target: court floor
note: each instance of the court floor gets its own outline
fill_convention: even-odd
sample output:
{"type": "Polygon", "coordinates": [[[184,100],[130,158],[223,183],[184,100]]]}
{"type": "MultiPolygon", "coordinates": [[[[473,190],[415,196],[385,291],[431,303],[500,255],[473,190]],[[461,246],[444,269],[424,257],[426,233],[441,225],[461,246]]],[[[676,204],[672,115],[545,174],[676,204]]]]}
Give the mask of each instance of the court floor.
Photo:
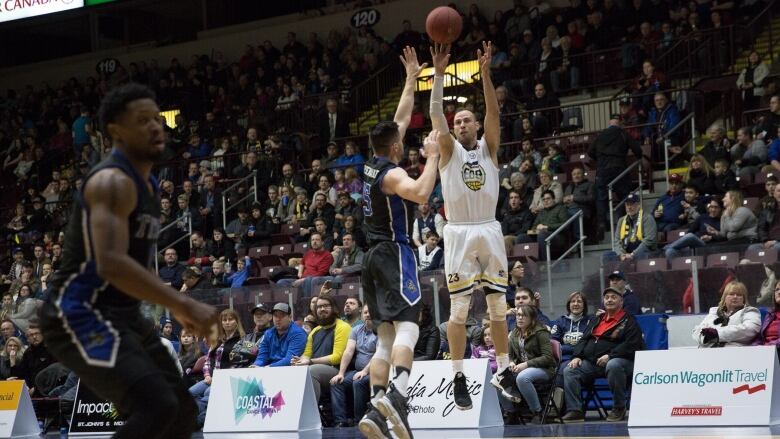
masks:
{"type": "MultiPolygon", "coordinates": [[[[626,438],[670,439],[675,438],[705,438],[709,439],[728,438],[780,438],[780,425],[769,427],[720,428],[716,427],[698,428],[628,428],[626,423],[589,422],[580,424],[555,424],[540,426],[512,426],[471,430],[413,430],[416,439],[429,438],[509,438],[532,437],[601,438],[621,439],[626,438]]],[[[289,433],[205,433],[195,433],[192,439],[254,439],[267,438],[280,439],[284,438],[317,439],[357,439],[363,437],[356,428],[329,428],[321,430],[289,433]]],[[[48,433],[46,438],[60,438],[59,433],[48,433]]],[[[110,437],[108,436],[91,436],[95,437],[110,437]]]]}

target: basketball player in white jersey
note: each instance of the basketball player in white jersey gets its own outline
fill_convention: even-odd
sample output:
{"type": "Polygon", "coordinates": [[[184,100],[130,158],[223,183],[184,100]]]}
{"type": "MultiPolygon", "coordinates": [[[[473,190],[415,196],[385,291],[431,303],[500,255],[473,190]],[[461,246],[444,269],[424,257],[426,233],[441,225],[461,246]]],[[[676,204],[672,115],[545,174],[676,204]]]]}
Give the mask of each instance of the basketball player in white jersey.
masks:
{"type": "Polygon", "coordinates": [[[472,409],[466,378],[463,372],[463,360],[466,343],[465,323],[469,313],[470,296],[475,288],[482,288],[486,296],[498,367],[491,383],[511,399],[517,400],[519,393],[515,388],[509,367],[506,314],[507,260],[501,227],[495,216],[499,190],[499,172],[497,154],[500,142],[499,109],[494,86],[490,76],[490,64],[493,52],[491,43],[487,41],[477,53],[486,107],[483,138],[476,137],[480,126],[473,113],[467,110],[458,111],[454,117],[454,137],[448,133],[449,129],[443,111],[443,77],[449,60],[449,46],[436,45],[431,50],[435,72],[430,105],[430,115],[434,129],[440,131],[439,145],[440,153],[439,168],[446,215],[448,222],[443,231],[445,269],[451,305],[447,334],[454,372],[453,388],[455,405],[460,410],[472,409]]]}

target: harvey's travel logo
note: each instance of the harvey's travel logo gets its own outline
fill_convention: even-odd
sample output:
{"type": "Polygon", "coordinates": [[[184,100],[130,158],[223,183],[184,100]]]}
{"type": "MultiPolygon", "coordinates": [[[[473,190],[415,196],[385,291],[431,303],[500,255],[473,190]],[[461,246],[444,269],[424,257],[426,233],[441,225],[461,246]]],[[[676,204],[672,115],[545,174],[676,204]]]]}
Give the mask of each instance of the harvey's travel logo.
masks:
{"type": "Polygon", "coordinates": [[[235,418],[236,424],[240,423],[244,416],[249,415],[255,416],[260,415],[261,419],[271,416],[279,412],[285,404],[281,390],[272,396],[266,393],[261,380],[258,380],[254,378],[246,379],[231,377],[231,387],[234,404],[235,418]]]}

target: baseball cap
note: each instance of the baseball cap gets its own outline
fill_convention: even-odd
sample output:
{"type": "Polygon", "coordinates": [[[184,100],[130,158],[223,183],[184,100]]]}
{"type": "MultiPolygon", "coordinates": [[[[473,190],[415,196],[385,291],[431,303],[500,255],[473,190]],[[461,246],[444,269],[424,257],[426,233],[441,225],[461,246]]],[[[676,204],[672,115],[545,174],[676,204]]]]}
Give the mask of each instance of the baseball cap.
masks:
{"type": "Polygon", "coordinates": [[[21,247],[16,247],[15,249],[14,247],[12,254],[23,253],[23,251],[21,247]]]}
{"type": "Polygon", "coordinates": [[[291,309],[290,307],[287,303],[281,302],[275,304],[272,310],[273,311],[280,311],[285,313],[286,314],[291,314],[291,309]]]}
{"type": "Polygon", "coordinates": [[[669,183],[681,183],[683,179],[682,178],[679,174],[675,173],[672,173],[669,177],[669,183]]]}
{"type": "Polygon", "coordinates": [[[623,271],[617,270],[612,272],[611,272],[608,277],[608,279],[617,279],[624,280],[626,279],[624,274],[623,271]]]}
{"type": "Polygon", "coordinates": [[[626,197],[625,202],[626,204],[631,203],[635,203],[639,202],[639,198],[637,194],[631,193],[633,194],[630,194],[626,197]]]}
{"type": "Polygon", "coordinates": [[[621,292],[616,289],[611,287],[606,287],[608,288],[605,288],[602,294],[602,296],[604,296],[608,293],[610,293],[610,292],[618,295],[618,296],[622,297],[623,295],[621,292]]]}
{"type": "Polygon", "coordinates": [[[263,311],[264,313],[268,313],[268,311],[265,305],[261,303],[259,303],[252,308],[251,313],[253,316],[256,311],[263,311]]]}

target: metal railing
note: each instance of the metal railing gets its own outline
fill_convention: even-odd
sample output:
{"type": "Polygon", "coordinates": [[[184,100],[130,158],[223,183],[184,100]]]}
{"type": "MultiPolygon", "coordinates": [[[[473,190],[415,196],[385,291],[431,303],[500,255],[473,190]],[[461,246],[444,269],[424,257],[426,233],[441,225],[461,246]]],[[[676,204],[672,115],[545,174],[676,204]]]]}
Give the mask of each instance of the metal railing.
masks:
{"type": "Polygon", "coordinates": [[[257,180],[256,181],[257,170],[253,170],[251,174],[235,182],[234,184],[223,190],[221,195],[222,213],[222,228],[225,229],[227,225],[227,215],[228,211],[233,209],[248,198],[253,196],[256,203],[258,201],[257,180]],[[246,182],[248,179],[252,179],[253,184],[248,188],[248,193],[236,201],[231,205],[227,207],[227,198],[230,192],[231,191],[238,186],[246,182]]]}
{"type": "MultiPolygon", "coordinates": [[[[187,223],[187,228],[188,232],[167,245],[162,249],[158,248],[158,240],[155,241],[155,255],[154,259],[155,267],[155,273],[159,273],[159,255],[168,249],[173,247],[184,239],[188,239],[192,234],[192,217],[190,212],[188,209],[183,216],[187,223]]],[[[160,235],[169,229],[180,226],[181,219],[177,219],[159,230],[160,235]]]]}
{"type": "Polygon", "coordinates": [[[690,121],[690,133],[691,137],[689,142],[690,146],[690,153],[695,155],[696,151],[695,138],[696,134],[695,125],[695,113],[690,113],[671,129],[663,135],[663,141],[665,172],[665,176],[667,187],[669,183],[669,149],[672,145],[671,138],[676,132],[686,126],[690,121]]]}
{"type": "Polygon", "coordinates": [[[584,253],[584,243],[587,237],[584,234],[583,211],[579,210],[565,222],[549,235],[545,239],[547,267],[547,272],[548,294],[551,299],[549,301],[549,311],[554,311],[553,303],[552,280],[552,269],[572,252],[575,248],[579,247],[580,253],[580,269],[582,282],[585,282],[584,253]],[[551,260],[551,252],[552,240],[559,234],[566,231],[575,220],[578,220],[579,234],[579,239],[575,242],[554,261],[551,260]]]}
{"type": "Polygon", "coordinates": [[[635,168],[638,168],[638,184],[637,191],[640,198],[640,206],[643,199],[642,164],[642,160],[640,159],[628,166],[628,167],[611,181],[607,185],[608,193],[610,228],[610,245],[613,251],[616,251],[615,246],[614,233],[615,235],[615,211],[625,204],[625,199],[621,200],[617,205],[614,205],[613,190],[614,185],[622,179],[635,168]]]}

